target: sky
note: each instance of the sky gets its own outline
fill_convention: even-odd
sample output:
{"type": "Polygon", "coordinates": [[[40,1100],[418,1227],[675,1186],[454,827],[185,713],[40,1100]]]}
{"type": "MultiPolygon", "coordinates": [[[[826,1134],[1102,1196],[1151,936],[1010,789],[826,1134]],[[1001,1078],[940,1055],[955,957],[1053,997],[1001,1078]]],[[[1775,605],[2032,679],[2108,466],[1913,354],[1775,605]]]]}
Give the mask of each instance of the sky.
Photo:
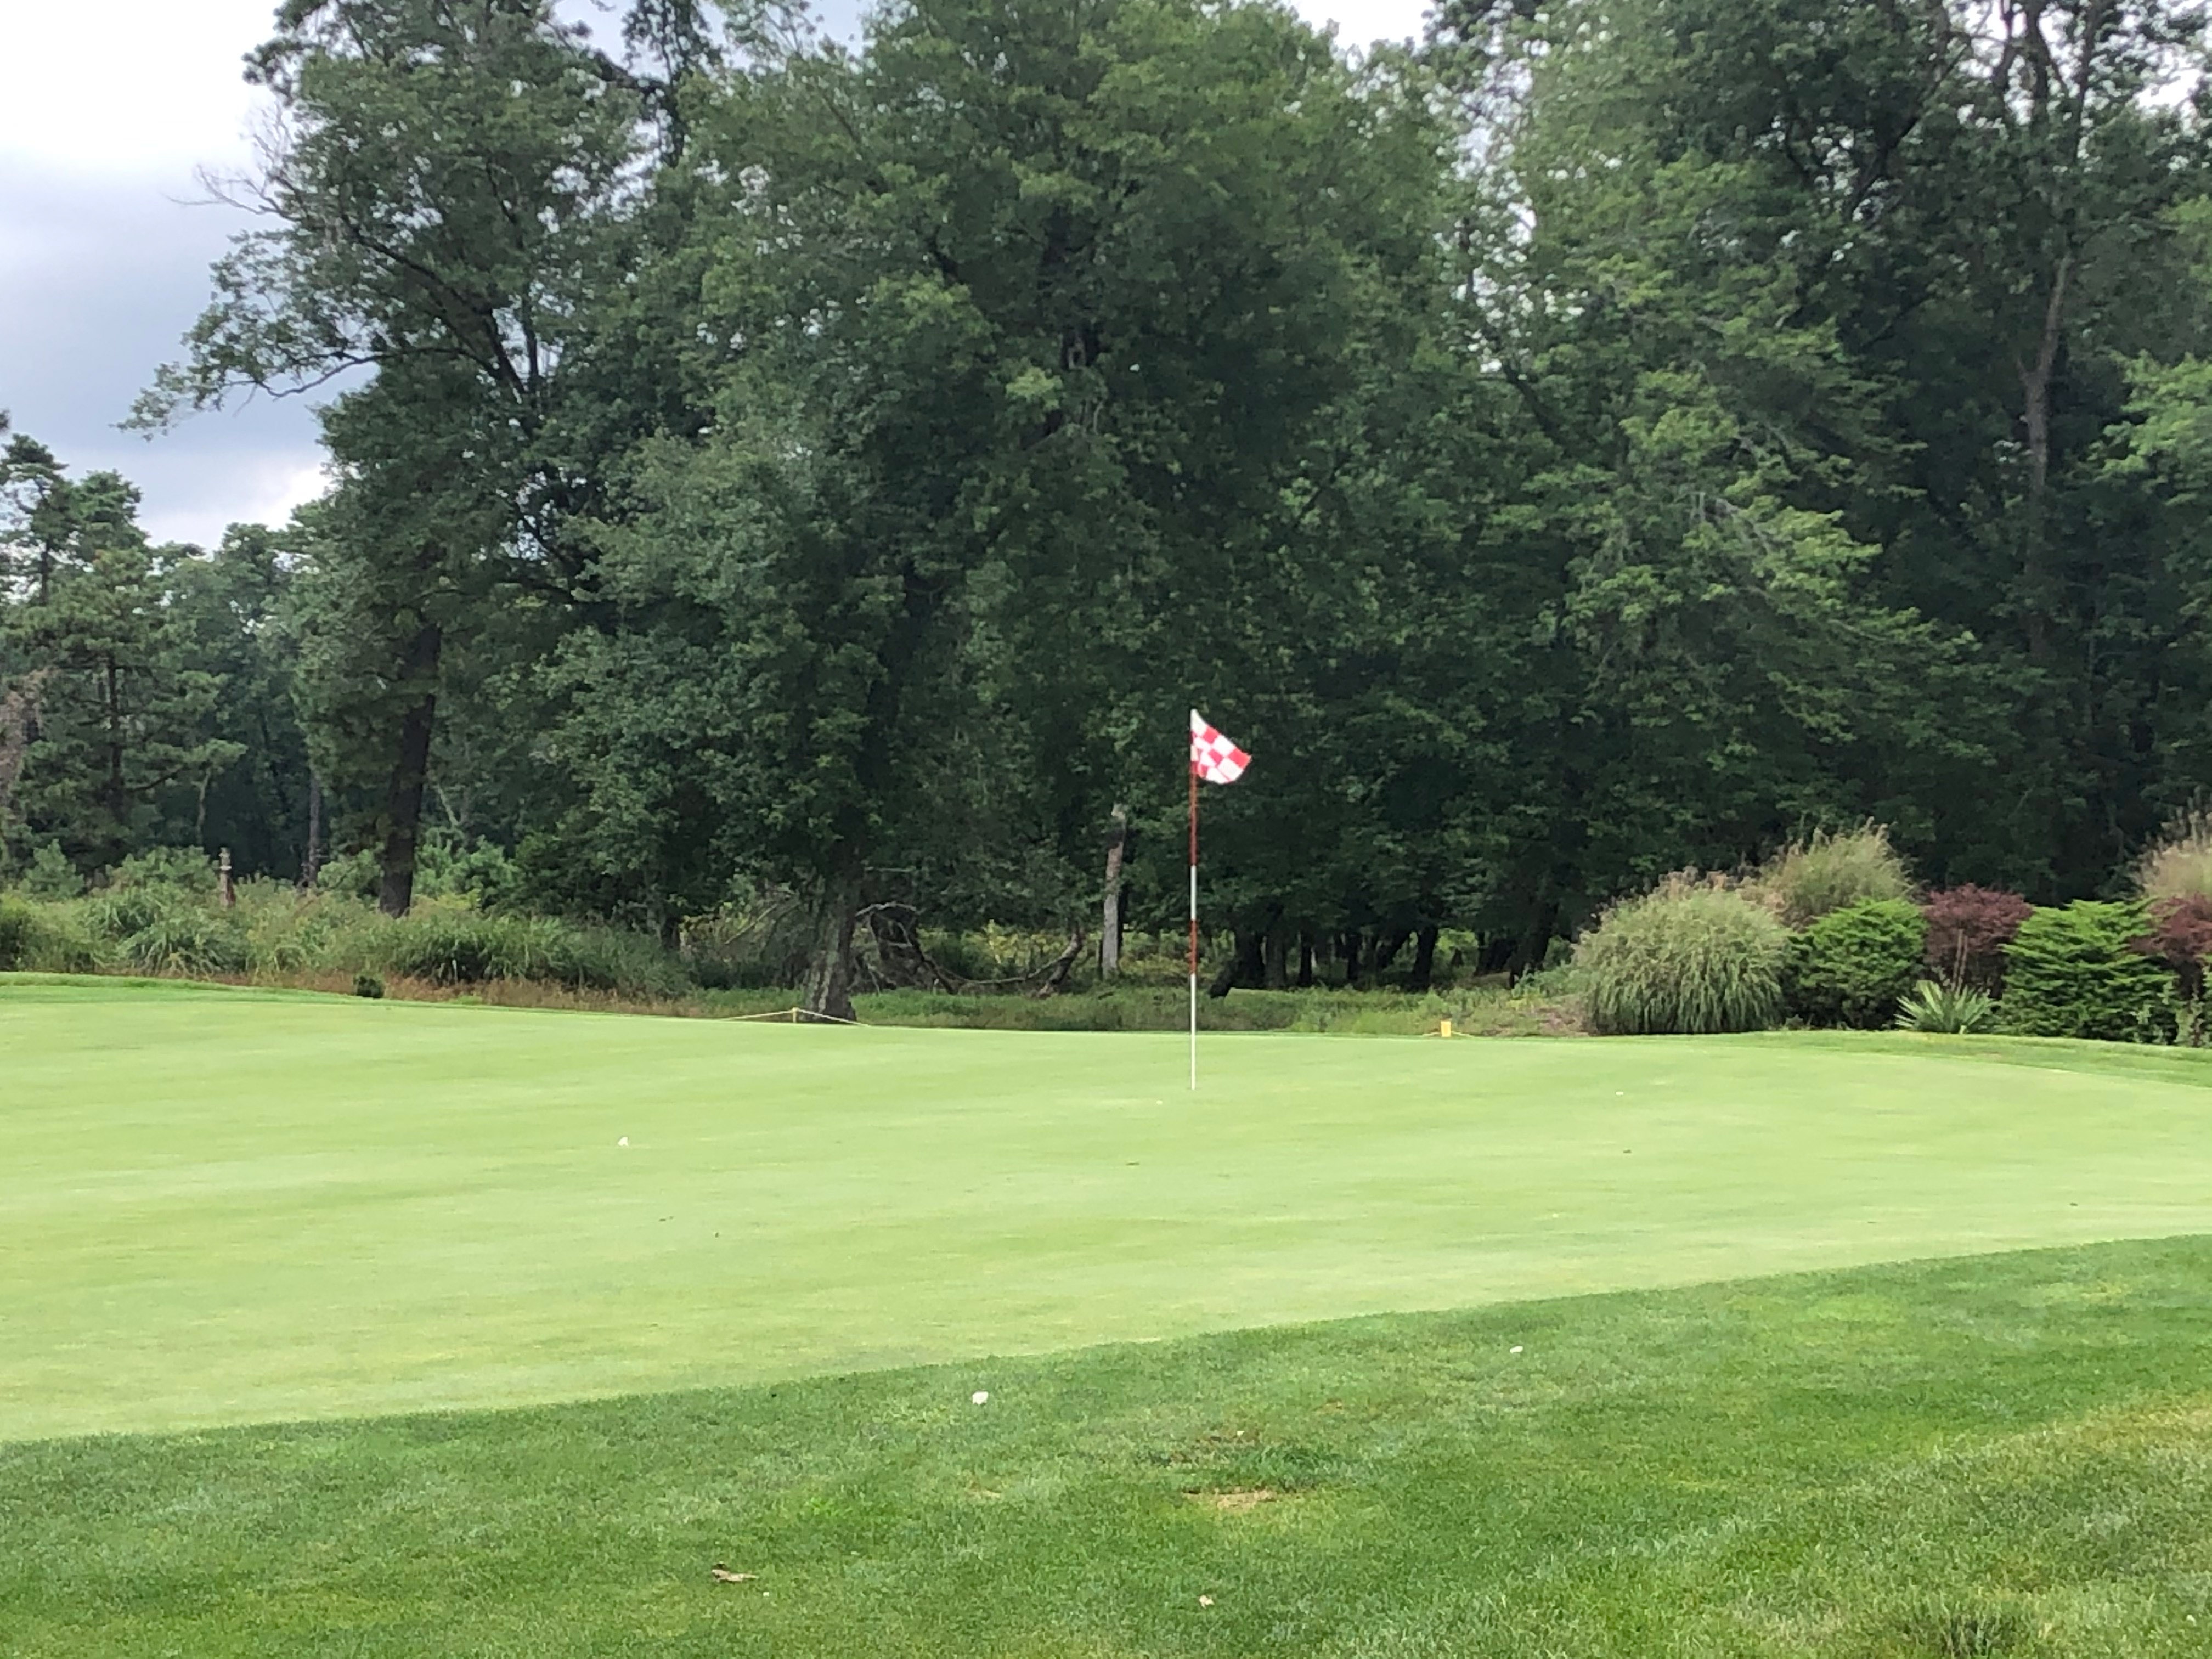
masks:
{"type": "MultiPolygon", "coordinates": [[[[231,521],[276,522],[323,488],[314,422],[308,399],[259,398],[192,418],[152,439],[116,429],[158,366],[179,355],[179,341],[208,299],[207,269],[249,216],[207,199],[198,171],[235,172],[247,167],[258,99],[240,77],[241,58],[268,33],[274,0],[75,0],[66,6],[11,3],[0,4],[0,404],[17,430],[41,440],[76,473],[111,467],[143,491],[143,522],[155,538],[211,544],[231,521]]],[[[1299,10],[1356,44],[1418,33],[1423,0],[1299,0],[1299,10]]],[[[562,9],[611,33],[618,19],[611,2],[568,0],[562,9]]],[[[857,0],[825,0],[824,23],[849,27],[857,0]]]]}

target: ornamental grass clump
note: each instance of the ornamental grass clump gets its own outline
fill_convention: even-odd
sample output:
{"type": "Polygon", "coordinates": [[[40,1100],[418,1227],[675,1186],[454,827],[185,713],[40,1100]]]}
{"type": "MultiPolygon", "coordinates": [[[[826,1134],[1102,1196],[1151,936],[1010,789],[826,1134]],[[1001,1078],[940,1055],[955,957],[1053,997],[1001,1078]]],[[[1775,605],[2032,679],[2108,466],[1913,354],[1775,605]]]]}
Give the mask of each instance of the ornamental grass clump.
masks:
{"type": "Polygon", "coordinates": [[[2212,899],[2212,813],[2198,810],[2170,821],[2160,840],[2143,854],[2136,866],[2136,884],[2146,904],[2192,897],[2212,899]]]}
{"type": "Polygon", "coordinates": [[[2182,998],[2191,1002],[2203,994],[2207,957],[2212,957],[2212,813],[2198,810],[2171,821],[2160,840],[2144,853],[2136,866],[2136,883],[2143,901],[2148,923],[2143,948],[2165,963],[2175,974],[2182,998]]]}
{"type": "Polygon", "coordinates": [[[1808,840],[1792,842],[1768,860],[1745,884],[1745,891],[1770,906],[1787,927],[1798,929],[1825,915],[1853,904],[1875,900],[1905,900],[1911,896],[1912,880],[1904,860],[1890,843],[1887,827],[1870,823],[1846,831],[1817,831],[1808,840]]]}
{"type": "Polygon", "coordinates": [[[1763,1029],[1777,1024],[1783,1008],[1782,976],[1790,937],[1771,911],[1726,885],[1679,875],[1649,894],[1615,904],[1582,939],[1575,952],[1590,1027],[1601,1035],[1717,1033],[1763,1029]]]}

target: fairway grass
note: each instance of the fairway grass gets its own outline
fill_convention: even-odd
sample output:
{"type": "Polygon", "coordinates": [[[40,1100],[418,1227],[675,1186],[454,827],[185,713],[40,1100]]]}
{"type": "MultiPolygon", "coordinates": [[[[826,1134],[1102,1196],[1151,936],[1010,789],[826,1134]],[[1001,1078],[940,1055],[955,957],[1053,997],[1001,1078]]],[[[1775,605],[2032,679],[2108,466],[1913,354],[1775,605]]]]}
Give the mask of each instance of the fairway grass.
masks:
{"type": "Polygon", "coordinates": [[[2032,1245],[2212,1231],[2212,1071],[2202,1055],[2048,1045],[1790,1037],[1544,1042],[1252,1036],[1212,1039],[1194,1097],[1176,1037],[790,1027],[404,1004],[241,990],[0,983],[0,1440],[653,1392],[1402,1310],[1449,1307],[2032,1245]]]}
{"type": "Polygon", "coordinates": [[[1048,1356],[524,1409],[0,1445],[0,1649],[15,1659],[404,1659],[459,1654],[514,1659],[2201,1659],[2212,1645],[2212,1241],[2174,1239],[1206,1336],[1048,1356]]]}

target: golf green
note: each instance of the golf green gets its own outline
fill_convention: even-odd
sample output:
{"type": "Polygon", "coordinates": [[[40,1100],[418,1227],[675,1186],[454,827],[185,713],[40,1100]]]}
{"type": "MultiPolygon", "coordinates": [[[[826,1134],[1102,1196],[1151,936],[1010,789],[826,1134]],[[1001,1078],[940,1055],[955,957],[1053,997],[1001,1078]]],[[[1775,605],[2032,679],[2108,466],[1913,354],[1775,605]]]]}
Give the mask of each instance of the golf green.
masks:
{"type": "Polygon", "coordinates": [[[803,1028],[393,1003],[206,989],[0,981],[0,1439],[567,1399],[1323,1318],[2212,1228],[2212,1066],[2199,1056],[1993,1042],[1774,1036],[1714,1040],[1449,1042],[1274,1035],[1210,1038],[1194,1096],[1178,1037],[803,1028]]]}

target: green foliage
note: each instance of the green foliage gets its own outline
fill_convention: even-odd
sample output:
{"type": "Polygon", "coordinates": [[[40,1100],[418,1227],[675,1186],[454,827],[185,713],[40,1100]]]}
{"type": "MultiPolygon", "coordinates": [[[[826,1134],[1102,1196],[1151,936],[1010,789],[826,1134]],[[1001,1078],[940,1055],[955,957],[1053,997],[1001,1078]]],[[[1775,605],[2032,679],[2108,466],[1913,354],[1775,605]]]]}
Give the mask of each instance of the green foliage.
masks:
{"type": "Polygon", "coordinates": [[[19,897],[0,892],[0,970],[15,970],[33,964],[46,939],[43,910],[19,897]]]}
{"type": "Polygon", "coordinates": [[[94,896],[82,906],[80,915],[92,937],[113,945],[149,928],[173,910],[191,902],[165,889],[151,886],[112,887],[94,896]]]}
{"type": "MultiPolygon", "coordinates": [[[[1881,819],[1933,884],[2045,896],[2106,890],[2109,858],[2212,784],[2212,158],[2202,9],[2180,2],[1820,6],[1813,0],[1467,0],[1439,8],[1427,46],[1352,58],[1279,5],[1115,0],[1073,13],[986,0],[873,7],[854,42],[744,27],[742,51],[711,50],[693,7],[638,0],[618,65],[546,3],[287,4],[251,70],[276,114],[258,220],[216,269],[214,301],[146,415],[351,374],[325,409],[334,489],[284,531],[240,530],[208,554],[148,545],[129,485],[16,439],[0,462],[0,692],[40,734],[0,802],[9,862],[54,837],[82,870],[183,836],[288,875],[300,867],[310,751],[334,845],[359,848],[385,908],[446,893],[659,933],[769,884],[799,896],[830,1000],[851,917],[883,901],[961,935],[990,921],[1050,933],[1096,915],[1100,832],[1125,807],[1132,920],[1170,921],[1180,889],[1176,732],[1193,696],[1261,757],[1208,807],[1209,905],[1248,941],[1481,935],[1485,966],[1528,971],[1603,902],[1676,866],[1731,868],[1799,825],[1881,819]],[[489,864],[442,884],[424,823],[489,864]]],[[[1906,890],[1897,854],[1869,831],[1793,848],[1765,878],[1787,924],[1906,890]]],[[[1986,930],[1945,933],[1934,967],[1996,990],[1986,930]]],[[[789,976],[785,951],[753,946],[696,960],[720,984],[789,976]]]]}
{"type": "Polygon", "coordinates": [[[1781,976],[1790,943],[1785,929],[1765,908],[1723,886],[1675,878],[1652,893],[1614,905],[1579,943],[1576,957],[1592,1028],[1601,1034],[1728,1032],[1763,1029],[1778,1022],[1783,1009],[1781,976]]]}
{"type": "Polygon", "coordinates": [[[713,990],[793,987],[801,981],[812,945],[811,917],[806,906],[787,891],[771,890],[685,921],[682,932],[682,957],[691,976],[700,986],[713,990]]]}
{"type": "Polygon", "coordinates": [[[386,972],[442,986],[469,985],[504,979],[543,981],[572,988],[611,991],[635,996],[674,996],[688,984],[680,965],[648,939],[607,928],[582,927],[547,918],[486,915],[434,905],[392,924],[379,935],[375,947],[380,963],[386,972]]]}
{"type": "Polygon", "coordinates": [[[111,889],[162,889],[203,897],[214,894],[217,881],[216,860],[198,848],[160,846],[146,848],[125,858],[112,872],[107,880],[111,889]]]}
{"type": "MultiPolygon", "coordinates": [[[[77,912],[88,934],[121,965],[146,973],[190,976],[243,973],[248,968],[251,956],[246,929],[234,915],[215,908],[211,894],[195,893],[163,879],[137,879],[111,888],[84,902],[77,912]]],[[[153,859],[142,870],[175,872],[179,861],[153,859]]]]}
{"type": "Polygon", "coordinates": [[[1786,925],[1797,929],[1844,908],[1872,901],[1901,901],[1911,896],[1912,883],[1903,860],[1892,845],[1887,827],[1869,823],[1850,831],[1816,831],[1809,839],[1791,842],[1760,868],[1747,884],[1748,890],[1774,908],[1786,925]]]}
{"type": "Polygon", "coordinates": [[[81,896],[85,890],[84,878],[63,852],[58,842],[49,840],[38,845],[26,866],[19,885],[26,896],[45,900],[69,899],[81,896]]]}
{"type": "Polygon", "coordinates": [[[122,956],[130,965],[148,973],[194,977],[244,973],[249,963],[249,951],[245,933],[234,920],[222,912],[200,906],[179,905],[158,909],[143,926],[120,939],[122,956]]]}
{"type": "Polygon", "coordinates": [[[26,970],[67,973],[90,972],[99,965],[100,952],[69,908],[37,902],[26,895],[0,893],[0,971],[26,970]]]}
{"type": "Polygon", "coordinates": [[[1923,979],[1900,1000],[1893,1022],[1896,1029],[1936,1034],[1971,1034],[1994,1030],[1997,1020],[1996,1003],[1987,994],[1970,986],[1923,979]]]}
{"type": "MultiPolygon", "coordinates": [[[[460,899],[484,910],[501,907],[517,896],[520,877],[516,861],[497,844],[483,841],[465,842],[448,833],[427,836],[418,848],[413,896],[422,900],[460,899]]],[[[379,892],[380,872],[379,850],[372,847],[326,860],[318,872],[316,885],[320,890],[361,898],[374,898],[379,892]]]]}
{"type": "Polygon", "coordinates": [[[2006,1029],[2025,1035],[2136,1041],[2171,1035],[2170,975],[2142,950],[2148,920],[2138,904],[2081,901],[2062,908],[2038,909],[2027,918],[2006,951],[2007,969],[2002,1010],[2006,1029]]]}
{"type": "Polygon", "coordinates": [[[1871,1028],[1885,1024],[1923,972],[1926,921],[1917,908],[1900,897],[1856,901],[1821,915],[1791,939],[1784,989],[1790,1013],[1815,1024],[1871,1028]]]}

